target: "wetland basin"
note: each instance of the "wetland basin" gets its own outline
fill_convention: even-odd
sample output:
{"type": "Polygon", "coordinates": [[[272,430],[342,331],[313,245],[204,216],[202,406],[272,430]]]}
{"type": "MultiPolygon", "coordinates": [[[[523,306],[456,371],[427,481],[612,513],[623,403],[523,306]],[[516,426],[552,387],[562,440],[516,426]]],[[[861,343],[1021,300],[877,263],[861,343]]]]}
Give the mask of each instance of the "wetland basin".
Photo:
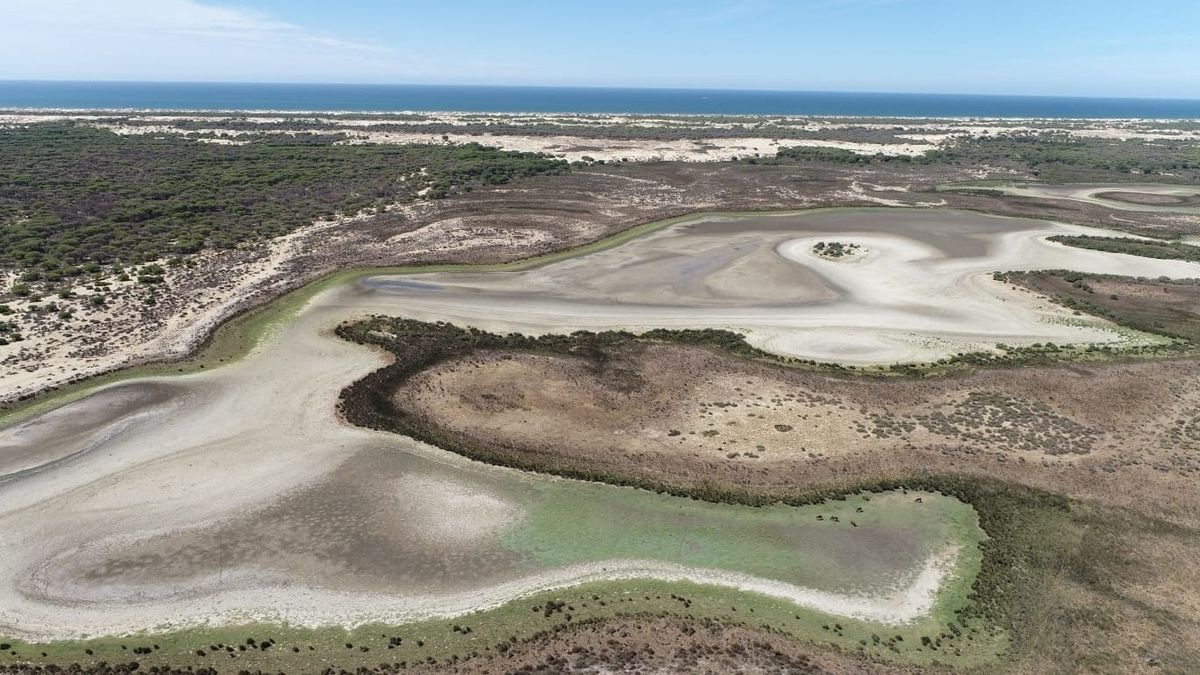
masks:
{"type": "Polygon", "coordinates": [[[492,607],[534,591],[599,580],[637,578],[685,580],[745,591],[821,612],[898,625],[930,615],[948,591],[960,599],[972,576],[982,534],[970,507],[940,495],[877,494],[861,514],[851,500],[807,507],[718,505],[611,486],[547,477],[476,463],[408,438],[349,426],[337,418],[334,405],[342,388],[385,363],[381,354],[335,338],[337,323],[374,313],[534,332],[560,332],[577,328],[717,327],[744,330],[759,344],[785,354],[882,360],[941,353],[978,342],[1121,340],[1105,323],[1072,321],[1068,313],[990,280],[991,270],[1057,267],[1147,276],[1196,276],[1197,265],[1068,248],[1043,241],[1045,236],[1089,229],[947,211],[867,209],[737,217],[700,216],[608,250],[522,272],[442,273],[368,278],[320,292],[237,362],[193,374],[128,380],[5,429],[0,435],[0,633],[46,640],[231,622],[272,621],[304,626],[400,623],[492,607]],[[836,262],[811,254],[814,241],[855,242],[864,252],[836,262]]]}
{"type": "Polygon", "coordinates": [[[991,281],[992,271],[1068,268],[1079,271],[1139,276],[1200,277],[1200,265],[1086,251],[1044,241],[1051,234],[1114,234],[1108,231],[1046,222],[943,210],[831,209],[807,213],[697,218],[648,235],[620,247],[535,269],[492,274],[446,273],[367,278],[356,290],[365,303],[384,296],[404,305],[405,317],[432,321],[443,320],[498,332],[561,333],[582,330],[677,328],[725,328],[745,334],[749,343],[778,354],[856,365],[933,361],[951,354],[1008,344],[1112,342],[1125,339],[1106,322],[1086,318],[991,281]],[[861,253],[835,261],[816,254],[812,248],[823,240],[857,244],[861,253]]]}

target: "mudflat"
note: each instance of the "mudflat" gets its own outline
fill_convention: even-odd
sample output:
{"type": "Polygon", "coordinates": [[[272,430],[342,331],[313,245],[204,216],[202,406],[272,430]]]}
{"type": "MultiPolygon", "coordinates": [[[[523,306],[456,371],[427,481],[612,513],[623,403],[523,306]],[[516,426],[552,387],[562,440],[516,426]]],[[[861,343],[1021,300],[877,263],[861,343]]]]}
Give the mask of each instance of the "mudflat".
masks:
{"type": "Polygon", "coordinates": [[[1063,268],[1137,276],[1191,277],[1200,275],[1200,265],[1103,254],[1047,243],[1046,235],[1096,231],[1048,222],[943,210],[833,209],[813,212],[747,217],[701,216],[611,250],[536,269],[502,274],[431,274],[367,279],[359,290],[365,300],[384,295],[404,305],[402,316],[429,321],[445,320],[498,332],[555,333],[583,330],[719,327],[745,334],[752,345],[790,356],[863,365],[936,360],[950,354],[1006,344],[1107,342],[1122,339],[1102,323],[1078,316],[1059,306],[1019,296],[987,278],[992,271],[1063,268]],[[834,260],[815,254],[814,245],[831,241],[857,245],[857,255],[834,260]]]}
{"type": "Polygon", "coordinates": [[[628,489],[548,478],[480,464],[405,438],[347,426],[336,417],[334,403],[343,387],[384,364],[381,355],[333,337],[333,326],[369,314],[390,314],[533,332],[560,332],[577,327],[639,328],[688,326],[744,329],[757,343],[780,353],[877,361],[945,354],[981,342],[1121,340],[1104,322],[1074,321],[1068,313],[990,279],[992,269],[1058,266],[1153,276],[1191,276],[1196,266],[1049,245],[1044,236],[1081,228],[947,211],[907,212],[872,208],[754,218],[702,217],[600,253],[524,272],[381,277],[324,291],[270,333],[246,359],[204,373],[130,381],[3,432],[3,442],[42,464],[1,486],[0,621],[6,632],[52,638],[237,620],[272,620],[307,625],[401,622],[492,606],[529,592],[600,579],[684,579],[756,592],[827,612],[887,623],[924,616],[955,572],[961,556],[980,536],[968,506],[948,497],[876,499],[859,525],[834,530],[814,519],[854,505],[762,508],[705,504],[628,489]],[[812,253],[816,241],[857,243],[863,252],[831,261],[812,253]],[[137,431],[95,439],[99,429],[136,416],[137,431]],[[52,419],[74,419],[78,424],[52,433],[52,419]],[[841,337],[849,327],[867,338],[851,345],[841,337]]]}

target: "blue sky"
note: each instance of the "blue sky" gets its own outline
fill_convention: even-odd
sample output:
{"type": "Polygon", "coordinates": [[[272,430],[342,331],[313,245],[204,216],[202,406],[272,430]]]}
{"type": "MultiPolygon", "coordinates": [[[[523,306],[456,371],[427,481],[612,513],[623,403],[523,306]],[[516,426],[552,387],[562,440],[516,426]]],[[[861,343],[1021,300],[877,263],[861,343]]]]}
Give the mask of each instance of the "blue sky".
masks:
{"type": "Polygon", "coordinates": [[[1125,96],[1200,98],[1200,1],[1194,0],[988,0],[433,0],[425,2],[374,0],[234,0],[0,0],[0,79],[46,79],[562,85],[1125,96]]]}

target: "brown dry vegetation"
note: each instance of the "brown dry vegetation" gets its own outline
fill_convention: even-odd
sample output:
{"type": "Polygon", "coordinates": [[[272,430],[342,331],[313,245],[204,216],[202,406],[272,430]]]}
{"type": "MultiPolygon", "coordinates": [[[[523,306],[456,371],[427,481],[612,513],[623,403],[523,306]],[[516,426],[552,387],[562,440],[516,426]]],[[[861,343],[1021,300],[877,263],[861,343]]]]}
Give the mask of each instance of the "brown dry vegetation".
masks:
{"type": "Polygon", "coordinates": [[[916,672],[912,669],[867,662],[855,657],[828,651],[818,651],[791,638],[765,631],[704,621],[689,621],[671,617],[648,617],[581,624],[522,643],[502,654],[496,653],[463,661],[460,665],[409,668],[407,672],[464,673],[595,673],[692,673],[705,675],[786,673],[790,675],[887,675],[916,672]]]}
{"type": "Polygon", "coordinates": [[[1128,191],[1110,191],[1096,194],[1097,197],[1132,204],[1158,206],[1191,206],[1200,205],[1200,195],[1189,196],[1183,195],[1169,195],[1151,194],[1128,191]]]}
{"type": "Polygon", "coordinates": [[[981,369],[960,378],[886,380],[838,377],[750,362],[702,348],[650,343],[614,353],[598,373],[593,363],[576,357],[486,351],[444,362],[411,378],[395,395],[396,406],[465,444],[485,446],[554,466],[585,466],[608,474],[636,473],[657,482],[692,490],[710,483],[733,488],[770,491],[851,482],[863,476],[901,476],[924,471],[950,471],[1017,481],[1042,489],[1129,508],[1182,523],[1200,520],[1200,494],[1190,488],[1200,475],[1200,362],[1176,361],[1016,369],[981,369]]]}

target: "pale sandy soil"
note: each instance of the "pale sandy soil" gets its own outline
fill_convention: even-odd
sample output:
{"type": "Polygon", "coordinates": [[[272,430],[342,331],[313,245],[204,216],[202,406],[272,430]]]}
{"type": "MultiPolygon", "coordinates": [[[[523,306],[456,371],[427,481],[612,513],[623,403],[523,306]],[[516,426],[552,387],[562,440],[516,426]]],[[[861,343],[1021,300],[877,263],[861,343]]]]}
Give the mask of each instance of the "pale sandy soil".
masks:
{"type": "MultiPolygon", "coordinates": [[[[224,268],[216,283],[200,285],[193,290],[183,306],[147,321],[140,310],[151,289],[139,287],[136,282],[111,282],[118,292],[105,294],[108,306],[67,321],[47,321],[36,329],[36,339],[0,347],[1,365],[6,394],[10,398],[37,391],[52,383],[67,381],[77,376],[103,371],[140,360],[179,357],[187,354],[206,338],[216,326],[233,314],[251,289],[271,288],[283,281],[285,263],[296,257],[297,253],[339,222],[326,222],[313,225],[276,239],[254,251],[210,252],[200,254],[195,261],[198,268],[224,268]],[[78,341],[79,322],[118,326],[103,338],[105,349],[89,353],[88,344],[78,341]],[[28,363],[31,351],[36,355],[36,363],[28,363]],[[122,346],[119,350],[112,349],[114,341],[122,346]]],[[[165,266],[167,287],[182,284],[190,269],[165,266]]],[[[31,301],[18,299],[9,303],[16,313],[24,313],[31,301]]],[[[82,284],[70,290],[85,298],[92,293],[82,284]]],[[[43,305],[54,297],[39,301],[43,305]]]]}
{"type": "MultiPolygon", "coordinates": [[[[199,607],[182,597],[166,605],[151,606],[141,603],[125,611],[74,606],[63,617],[63,608],[30,605],[0,610],[0,625],[6,629],[6,635],[42,641],[176,629],[202,625],[241,624],[267,622],[310,628],[337,626],[353,627],[367,623],[399,625],[435,618],[450,618],[497,607],[510,601],[542,591],[563,589],[590,582],[638,579],[687,582],[725,587],[791,602],[798,606],[828,614],[896,626],[923,618],[931,610],[944,581],[952,574],[957,551],[950,547],[929,557],[910,583],[887,594],[873,596],[832,593],[746,575],[645,560],[613,560],[598,564],[576,565],[452,595],[438,594],[343,593],[315,588],[298,588],[291,579],[269,580],[231,570],[210,581],[199,607]]],[[[108,588],[112,594],[136,593],[135,589],[108,588]]]]}
{"type": "MultiPolygon", "coordinates": [[[[194,350],[221,323],[246,307],[248,299],[275,295],[294,286],[297,279],[304,277],[293,268],[297,260],[350,239],[356,225],[366,222],[365,216],[350,216],[331,221],[318,222],[258,246],[226,251],[208,251],[192,257],[193,267],[173,267],[165,264],[165,288],[150,288],[134,281],[120,282],[110,278],[105,307],[93,308],[82,302],[69,303],[75,314],[69,319],[59,319],[54,312],[46,312],[21,327],[26,340],[0,346],[0,382],[4,382],[0,398],[9,401],[63,383],[137,363],[182,357],[194,350]],[[144,301],[153,293],[159,304],[149,308],[144,301]]],[[[392,251],[397,264],[420,255],[461,254],[494,248],[507,248],[515,254],[540,251],[558,244],[559,240],[536,228],[502,228],[474,223],[465,218],[447,218],[385,240],[358,243],[359,250],[392,251]]],[[[17,316],[25,315],[31,304],[45,305],[58,299],[50,295],[33,304],[30,299],[16,298],[7,302],[17,316]]],[[[432,207],[426,202],[392,208],[416,218],[432,207]]],[[[83,300],[94,293],[85,283],[69,289],[83,300]]],[[[560,223],[560,230],[570,230],[570,223],[560,223]]]]}
{"type": "MultiPolygon", "coordinates": [[[[877,154],[915,156],[937,147],[930,143],[874,143],[811,139],[789,139],[783,140],[761,137],[713,138],[667,140],[653,139],[601,139],[570,135],[528,136],[505,134],[453,133],[449,134],[361,130],[350,127],[344,133],[349,137],[346,143],[410,144],[473,143],[514,151],[543,153],[571,161],[597,160],[612,161],[693,161],[708,162],[755,157],[774,157],[780,145],[837,148],[865,155],[877,154]]],[[[124,135],[178,133],[178,129],[169,125],[131,126],[119,123],[98,122],[94,125],[124,135]]],[[[197,140],[230,144],[243,143],[236,138],[251,132],[210,128],[195,130],[193,134],[216,134],[217,138],[196,135],[197,140]]],[[[259,133],[295,134],[289,131],[255,131],[259,133]]]]}
{"type": "Polygon", "coordinates": [[[646,115],[547,113],[483,113],[437,112],[406,113],[403,117],[394,117],[395,113],[261,112],[248,116],[242,112],[203,112],[166,114],[132,111],[91,112],[63,110],[0,111],[0,124],[26,124],[69,119],[90,122],[107,122],[116,119],[127,119],[138,123],[172,125],[178,122],[239,121],[268,124],[299,120],[349,127],[364,127],[380,125],[413,126],[433,123],[460,126],[494,123],[516,126],[535,126],[550,123],[565,125],[617,125],[654,129],[667,127],[733,130],[752,130],[766,123],[807,131],[862,129],[929,135],[940,133],[994,134],[1009,131],[1055,130],[1099,137],[1159,139],[1199,137],[1200,130],[1173,127],[1178,120],[1129,119],[981,118],[891,118],[773,115],[717,116],[697,115],[646,115]]]}
{"type": "MultiPolygon", "coordinates": [[[[722,161],[758,156],[773,157],[781,145],[838,148],[866,155],[879,154],[917,156],[937,146],[928,144],[857,143],[833,140],[788,139],[783,141],[769,138],[715,138],[695,140],[612,140],[565,136],[529,136],[449,134],[447,139],[454,143],[475,142],[508,150],[545,153],[572,161],[579,161],[588,158],[609,161],[722,161]]],[[[445,141],[440,134],[408,134],[384,132],[364,132],[351,141],[367,143],[436,143],[445,141]]]]}

